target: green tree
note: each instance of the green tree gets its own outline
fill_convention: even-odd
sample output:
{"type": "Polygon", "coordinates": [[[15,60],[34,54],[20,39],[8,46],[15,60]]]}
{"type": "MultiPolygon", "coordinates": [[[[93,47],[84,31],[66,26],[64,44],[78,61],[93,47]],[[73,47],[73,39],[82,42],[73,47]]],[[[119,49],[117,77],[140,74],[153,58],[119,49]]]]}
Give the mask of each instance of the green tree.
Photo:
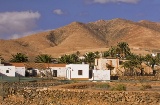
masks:
{"type": "Polygon", "coordinates": [[[117,47],[115,46],[111,46],[111,48],[109,48],[109,52],[108,50],[110,57],[116,57],[119,52],[118,51],[117,47]]]}
{"type": "Polygon", "coordinates": [[[21,53],[18,53],[14,55],[13,54],[11,59],[10,62],[19,62],[17,63],[22,62],[28,62],[28,58],[25,54],[21,53]]]}
{"type": "Polygon", "coordinates": [[[71,54],[70,56],[71,62],[75,64],[80,63],[79,56],[80,55],[75,54],[71,54]]]}
{"type": "Polygon", "coordinates": [[[100,52],[97,51],[93,53],[95,53],[95,58],[100,58],[100,52]]]}
{"type": "Polygon", "coordinates": [[[110,56],[109,51],[106,51],[102,53],[102,57],[109,57],[110,56]]]}
{"type": "Polygon", "coordinates": [[[130,49],[128,43],[124,42],[119,42],[117,45],[117,46],[119,50],[120,56],[121,58],[125,58],[126,56],[130,55],[131,51],[130,53],[130,49]]]}
{"type": "Polygon", "coordinates": [[[136,67],[138,64],[138,62],[131,60],[132,61],[127,61],[122,64],[122,68],[123,66],[125,70],[125,74],[128,75],[135,75],[136,71],[136,67]]]}
{"type": "Polygon", "coordinates": [[[97,55],[93,52],[87,52],[89,53],[85,53],[83,56],[85,57],[84,61],[90,65],[90,67],[92,67],[93,69],[94,64],[93,66],[95,59],[96,57],[97,59],[97,55]]]}
{"type": "Polygon", "coordinates": [[[126,75],[137,75],[137,69],[142,70],[143,69],[141,63],[142,65],[143,60],[144,62],[144,57],[140,55],[130,54],[131,55],[127,56],[127,60],[129,60],[125,62],[122,64],[122,68],[123,66],[128,74],[126,75]]]}
{"type": "Polygon", "coordinates": [[[144,59],[146,64],[152,68],[153,69],[155,68],[153,67],[157,64],[159,64],[160,60],[158,56],[153,56],[149,54],[147,54],[144,59]]]}
{"type": "Polygon", "coordinates": [[[35,62],[40,63],[51,63],[52,59],[51,55],[45,54],[41,54],[37,56],[36,55],[35,62]]]}
{"type": "Polygon", "coordinates": [[[68,64],[72,63],[75,64],[80,63],[80,62],[79,58],[77,54],[73,54],[69,55],[65,54],[66,55],[62,55],[59,59],[59,61],[58,59],[59,63],[64,63],[68,64]]]}

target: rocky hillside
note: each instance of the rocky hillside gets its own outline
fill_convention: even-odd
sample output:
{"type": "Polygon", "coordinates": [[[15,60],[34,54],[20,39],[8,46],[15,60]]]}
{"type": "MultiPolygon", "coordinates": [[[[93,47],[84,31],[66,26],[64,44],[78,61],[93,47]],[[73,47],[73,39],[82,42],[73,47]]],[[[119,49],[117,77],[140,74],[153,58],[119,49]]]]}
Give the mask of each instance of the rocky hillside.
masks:
{"type": "Polygon", "coordinates": [[[155,22],[152,22],[144,20],[138,22],[134,22],[129,20],[122,19],[116,18],[118,19],[106,20],[99,20],[95,22],[86,23],[74,22],[70,24],[51,31],[38,33],[21,38],[12,40],[0,40],[0,53],[4,58],[9,59],[11,56],[11,54],[16,54],[17,52],[21,52],[26,54],[32,58],[37,55],[43,53],[51,54],[53,57],[57,57],[63,54],[68,53],[73,53],[77,51],[79,51],[82,53],[89,51],[103,51],[108,49],[106,48],[117,44],[117,42],[124,41],[128,43],[129,43],[130,47],[134,48],[138,48],[146,50],[147,49],[160,49],[159,43],[160,44],[159,38],[160,40],[160,24],[155,22]]]}

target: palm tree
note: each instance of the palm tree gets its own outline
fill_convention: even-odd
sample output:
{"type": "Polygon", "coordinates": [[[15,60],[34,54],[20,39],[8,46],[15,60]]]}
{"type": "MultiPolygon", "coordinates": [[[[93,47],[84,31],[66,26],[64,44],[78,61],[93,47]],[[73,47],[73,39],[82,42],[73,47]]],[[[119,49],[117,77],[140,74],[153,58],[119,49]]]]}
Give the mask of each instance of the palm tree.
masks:
{"type": "Polygon", "coordinates": [[[69,59],[69,55],[65,54],[66,55],[62,55],[58,60],[59,63],[64,63],[69,64],[70,63],[69,59]]]}
{"type": "Polygon", "coordinates": [[[153,56],[155,57],[151,56],[153,55],[147,54],[144,59],[145,59],[146,64],[152,68],[153,69],[155,68],[153,67],[157,64],[159,64],[160,60],[158,56],[153,56]]]}
{"type": "Polygon", "coordinates": [[[102,57],[108,57],[110,55],[109,52],[110,51],[106,51],[102,53],[102,57]]]}
{"type": "Polygon", "coordinates": [[[80,63],[79,56],[76,54],[72,54],[70,55],[71,63],[77,64],[78,63],[80,63]]]}
{"type": "Polygon", "coordinates": [[[80,62],[79,58],[77,54],[73,54],[69,55],[65,54],[66,55],[62,55],[59,59],[59,63],[64,63],[68,64],[73,63],[75,64],[80,63],[80,62]]]}
{"type": "Polygon", "coordinates": [[[18,62],[16,63],[23,62],[28,62],[28,58],[25,54],[21,53],[18,53],[14,55],[13,54],[11,59],[10,62],[18,62]]]}
{"type": "Polygon", "coordinates": [[[130,50],[128,43],[124,42],[120,42],[117,44],[117,48],[118,46],[120,50],[120,56],[121,58],[125,58],[127,56],[131,53],[130,50]]]}
{"type": "Polygon", "coordinates": [[[52,59],[51,55],[45,54],[41,54],[37,56],[36,55],[35,62],[40,63],[51,63],[52,59]]]}
{"type": "Polygon", "coordinates": [[[129,70],[127,72],[131,75],[132,75],[135,74],[133,75],[137,74],[137,70],[136,72],[137,69],[142,70],[143,69],[141,63],[142,65],[142,63],[144,59],[145,58],[139,55],[131,54],[128,56],[127,55],[127,60],[129,60],[125,62],[122,64],[122,68],[123,67],[127,70],[129,70]]]}
{"type": "Polygon", "coordinates": [[[95,53],[93,52],[87,52],[89,53],[85,53],[83,56],[85,57],[84,61],[88,63],[89,63],[90,67],[94,68],[92,67],[95,65],[93,65],[96,57],[97,57],[95,53]]]}
{"type": "Polygon", "coordinates": [[[95,58],[100,58],[100,52],[97,51],[93,53],[95,53],[95,58]]]}
{"type": "Polygon", "coordinates": [[[111,48],[109,50],[109,55],[112,57],[116,57],[117,53],[117,47],[113,46],[111,46],[111,48]]]}

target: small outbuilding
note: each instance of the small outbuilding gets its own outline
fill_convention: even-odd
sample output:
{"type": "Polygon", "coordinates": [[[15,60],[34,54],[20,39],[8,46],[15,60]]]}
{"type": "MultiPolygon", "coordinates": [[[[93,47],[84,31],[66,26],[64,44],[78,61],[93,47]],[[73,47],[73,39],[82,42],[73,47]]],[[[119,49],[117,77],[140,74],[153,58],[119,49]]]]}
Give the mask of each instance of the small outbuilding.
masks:
{"type": "Polygon", "coordinates": [[[67,65],[66,66],[66,78],[70,80],[88,80],[89,78],[89,64],[69,64],[67,65]]]}
{"type": "Polygon", "coordinates": [[[46,64],[51,71],[52,72],[52,76],[55,77],[61,77],[65,78],[66,76],[66,64],[53,64],[49,63],[51,64],[46,64]]]}
{"type": "Polygon", "coordinates": [[[89,80],[102,80],[103,81],[110,80],[110,70],[93,70],[92,73],[92,78],[89,80]]]}
{"type": "Polygon", "coordinates": [[[15,77],[15,66],[0,66],[0,76],[6,76],[15,77]]]}
{"type": "Polygon", "coordinates": [[[25,77],[25,67],[24,63],[11,63],[12,66],[15,66],[15,76],[18,77],[25,77]]]}

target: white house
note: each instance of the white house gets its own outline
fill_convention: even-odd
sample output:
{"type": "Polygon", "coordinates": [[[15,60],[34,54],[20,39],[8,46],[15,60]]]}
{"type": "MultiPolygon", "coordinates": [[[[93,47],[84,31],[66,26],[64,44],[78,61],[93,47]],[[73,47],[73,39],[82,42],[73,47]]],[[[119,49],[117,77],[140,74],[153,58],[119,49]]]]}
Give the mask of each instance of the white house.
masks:
{"type": "Polygon", "coordinates": [[[46,76],[61,77],[64,77],[65,79],[66,73],[66,64],[60,64],[46,63],[26,63],[25,65],[27,70],[26,70],[30,77],[31,76],[43,76],[41,77],[46,76]]]}
{"type": "Polygon", "coordinates": [[[8,76],[15,77],[15,66],[0,66],[0,75],[3,76],[8,76]]]}
{"type": "Polygon", "coordinates": [[[52,75],[54,77],[66,77],[66,64],[45,64],[51,69],[52,75]]]}
{"type": "Polygon", "coordinates": [[[110,80],[110,70],[93,70],[92,73],[92,78],[89,80],[110,80]]]}
{"type": "Polygon", "coordinates": [[[18,77],[24,77],[25,75],[25,67],[24,63],[11,63],[12,66],[15,66],[15,76],[18,77]]]}
{"type": "Polygon", "coordinates": [[[66,66],[66,78],[70,80],[73,79],[84,80],[88,80],[89,78],[89,64],[69,64],[67,65],[66,66]]]}
{"type": "Polygon", "coordinates": [[[23,64],[25,65],[26,72],[26,76],[40,76],[45,75],[45,72],[47,68],[45,64],[46,63],[38,63],[31,62],[23,64]]]}

